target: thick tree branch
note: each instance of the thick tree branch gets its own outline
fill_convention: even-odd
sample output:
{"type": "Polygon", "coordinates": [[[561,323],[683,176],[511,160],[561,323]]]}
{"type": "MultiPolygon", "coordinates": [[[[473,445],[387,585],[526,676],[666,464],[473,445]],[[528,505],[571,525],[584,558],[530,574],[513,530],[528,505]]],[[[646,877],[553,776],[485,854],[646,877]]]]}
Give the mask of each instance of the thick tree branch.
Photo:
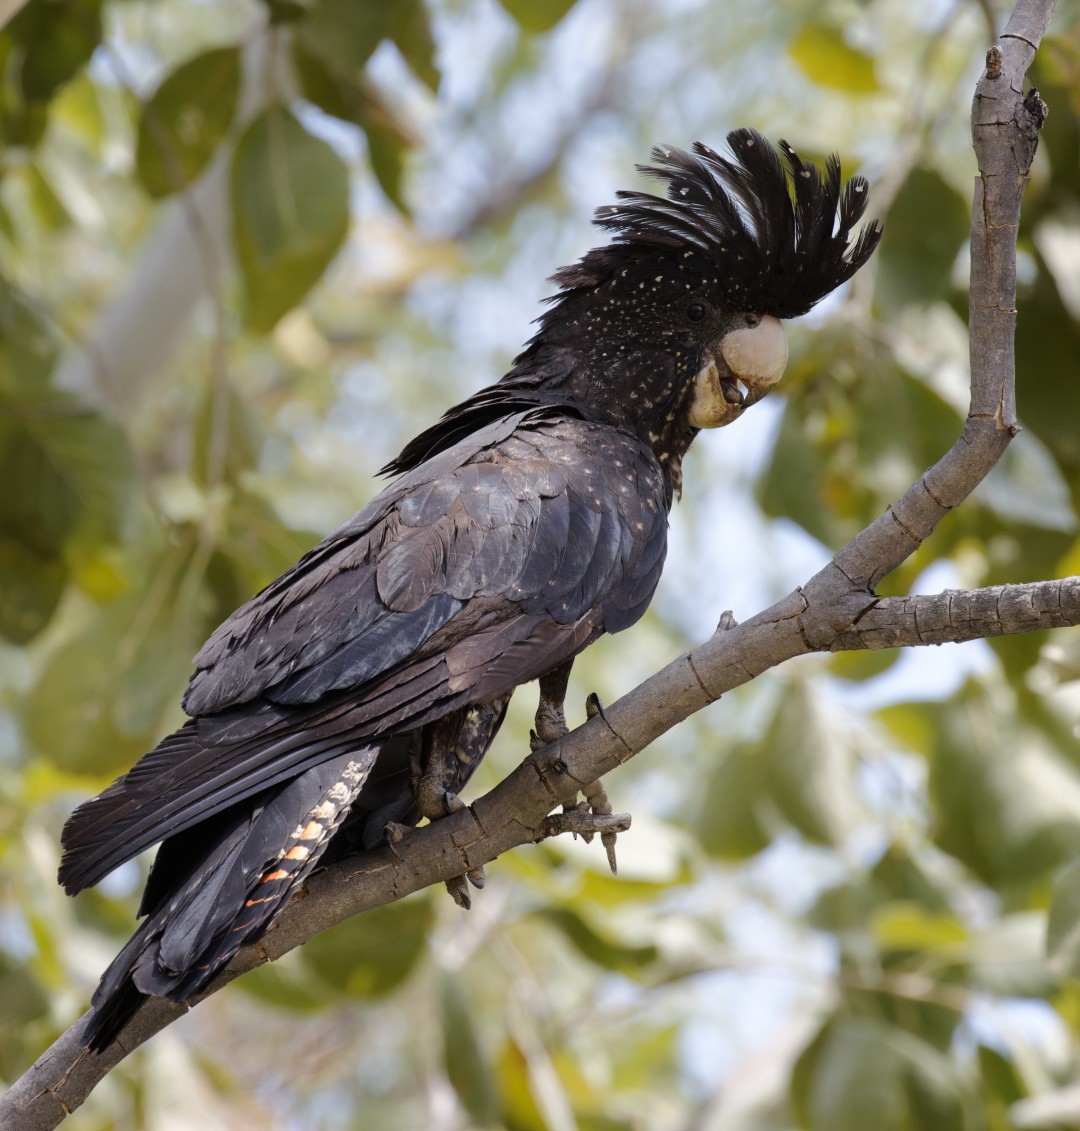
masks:
{"type": "MultiPolygon", "coordinates": [[[[708,642],[679,658],[567,737],[533,754],[494,790],[454,816],[409,833],[400,843],[339,862],[313,878],[261,942],[242,951],[202,996],[208,996],[247,970],[278,957],[344,919],[484,864],[517,845],[543,838],[547,814],[559,804],[574,801],[580,787],[610,771],[697,710],[777,664],[804,653],[939,643],[1080,623],[1080,578],[907,598],[878,598],[873,587],[919,547],[947,512],[964,500],[994,465],[1015,432],[1013,333],[1015,317],[1015,243],[1021,196],[1045,109],[1037,98],[1023,97],[1022,80],[1053,12],[1054,0],[1020,0],[977,86],[972,116],[974,142],[980,170],[973,204],[970,321],[972,384],[971,408],[962,435],[942,459],[808,583],[742,625],[721,626],[708,642]]],[[[0,1129],[31,1131],[55,1127],[127,1053],[184,1013],[186,1007],[151,998],[104,1054],[88,1054],[82,1044],[85,1017],[65,1032],[0,1101],[0,1129]]]]}

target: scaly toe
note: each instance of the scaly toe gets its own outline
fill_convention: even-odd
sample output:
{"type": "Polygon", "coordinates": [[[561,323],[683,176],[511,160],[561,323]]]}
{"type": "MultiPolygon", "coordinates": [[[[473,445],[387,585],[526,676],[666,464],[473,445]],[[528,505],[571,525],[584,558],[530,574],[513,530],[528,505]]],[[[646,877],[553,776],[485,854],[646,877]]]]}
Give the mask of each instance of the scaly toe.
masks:
{"type": "Polygon", "coordinates": [[[446,888],[456,904],[464,910],[470,910],[472,902],[468,884],[464,874],[445,881],[446,888]]]}

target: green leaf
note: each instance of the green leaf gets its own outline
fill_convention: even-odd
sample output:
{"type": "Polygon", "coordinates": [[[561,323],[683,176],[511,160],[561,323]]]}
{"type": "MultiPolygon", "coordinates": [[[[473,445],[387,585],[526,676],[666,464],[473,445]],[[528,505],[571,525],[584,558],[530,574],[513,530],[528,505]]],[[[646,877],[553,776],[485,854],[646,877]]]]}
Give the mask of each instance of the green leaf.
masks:
{"type": "Polygon", "coordinates": [[[440,982],[443,1022],[443,1053],[447,1076],[475,1126],[486,1127],[495,1123],[498,1112],[498,1102],[492,1074],[482,1054],[468,1001],[457,972],[443,974],[440,982]]]}
{"type": "Polygon", "coordinates": [[[348,172],[343,161],[329,144],[311,135],[286,109],[275,105],[254,120],[242,136],[233,155],[231,186],[234,242],[244,284],[246,319],[253,331],[266,332],[315,285],[344,242],[349,222],[348,172]]]}
{"type": "Polygon", "coordinates": [[[839,1016],[829,1020],[798,1060],[792,1075],[792,1101],[803,1127],[810,1131],[975,1131],[981,1124],[976,1098],[969,1084],[962,1079],[946,1054],[908,1033],[874,1020],[839,1016]]]}
{"type": "Polygon", "coordinates": [[[550,1125],[543,1115],[535,1097],[527,1056],[518,1043],[508,1039],[499,1058],[498,1071],[501,1114],[507,1131],[549,1131],[550,1125]]]}
{"type": "Polygon", "coordinates": [[[54,766],[67,772],[97,775],[123,771],[152,744],[166,714],[174,712],[190,669],[190,658],[201,641],[202,625],[178,585],[195,540],[190,538],[139,563],[142,585],[68,623],[78,623],[52,652],[33,687],[21,703],[22,724],[33,745],[54,766]]]}
{"type": "Polygon", "coordinates": [[[551,906],[538,911],[536,915],[557,928],[583,957],[601,968],[631,976],[637,976],[656,962],[659,952],[655,946],[629,946],[616,942],[597,931],[582,916],[567,908],[551,906]]]}
{"type": "Polygon", "coordinates": [[[984,1094],[988,1094],[1009,1106],[1025,1096],[1027,1092],[1016,1065],[995,1050],[983,1045],[978,1045],[977,1056],[984,1094]]]}
{"type": "Polygon", "coordinates": [[[217,549],[207,568],[207,584],[215,597],[215,619],[222,619],[292,565],[320,539],[321,535],[313,531],[295,530],[285,525],[278,511],[263,497],[241,488],[231,494],[218,541],[217,549]]]}
{"type": "Polygon", "coordinates": [[[872,882],[891,901],[903,901],[920,905],[926,913],[939,914],[946,912],[950,908],[949,898],[928,874],[921,855],[913,855],[905,848],[894,844],[889,847],[875,865],[870,874],[872,882]]]}
{"type": "Polygon", "coordinates": [[[853,776],[854,767],[850,752],[824,714],[810,684],[797,679],[787,689],[760,744],[761,773],[769,795],[782,815],[809,840],[823,844],[838,844],[850,827],[855,811],[853,776]]]}
{"type": "Polygon", "coordinates": [[[116,535],[133,496],[134,480],[126,442],[114,424],[82,406],[72,397],[48,387],[58,348],[50,326],[18,292],[0,280],[0,480],[7,488],[0,496],[0,634],[23,644],[44,628],[57,606],[68,574],[62,558],[75,534],[90,542],[116,535]]]}
{"type": "Polygon", "coordinates": [[[390,36],[413,73],[433,91],[438,89],[440,74],[435,61],[435,44],[431,31],[427,10],[423,0],[395,0],[395,4],[390,5],[394,18],[389,30],[390,36]]]}
{"type": "Polygon", "coordinates": [[[402,194],[402,184],[407,153],[416,143],[416,138],[389,106],[362,72],[347,77],[326,67],[296,40],[294,44],[294,62],[304,97],[328,114],[360,126],[366,133],[371,168],[382,190],[399,210],[408,215],[408,209],[402,194]]]}
{"type": "Polygon", "coordinates": [[[500,0],[501,5],[523,30],[531,34],[541,34],[550,30],[558,24],[574,5],[575,0],[500,0]]]}
{"type": "Polygon", "coordinates": [[[71,216],[45,176],[37,162],[31,161],[18,171],[29,203],[35,218],[44,230],[54,232],[62,231],[71,225],[71,216]]]}
{"type": "Polygon", "coordinates": [[[830,24],[808,23],[802,27],[787,49],[792,59],[808,78],[817,85],[851,94],[870,94],[880,90],[873,58],[844,41],[843,27],[830,24]]]}
{"type": "Polygon", "coordinates": [[[851,651],[835,653],[829,657],[829,671],[839,678],[855,682],[859,682],[872,679],[886,671],[899,659],[899,649],[883,649],[879,650],[851,651]]]}
{"type": "Polygon", "coordinates": [[[768,516],[791,518],[810,534],[827,546],[840,540],[835,519],[828,506],[824,486],[825,470],[823,460],[808,437],[804,421],[794,403],[790,401],[786,406],[768,467],[757,486],[756,494],[761,507],[768,516]]]}
{"type": "Polygon", "coordinates": [[[397,132],[372,119],[365,126],[371,168],[380,187],[391,202],[405,215],[409,215],[409,209],[403,195],[403,184],[406,158],[408,149],[397,132]]]}
{"type": "Polygon", "coordinates": [[[264,964],[252,971],[237,983],[240,989],[254,997],[275,1007],[295,1012],[312,1014],[325,1009],[334,1001],[336,996],[330,988],[312,976],[300,962],[298,958],[264,964]]]}
{"type": "MultiPolygon", "coordinates": [[[[32,304],[13,287],[0,278],[0,401],[21,399],[42,393],[47,387],[59,350],[55,335],[51,326],[32,304]]],[[[10,409],[6,407],[2,419],[10,409]]]]}
{"type": "Polygon", "coordinates": [[[21,537],[29,547],[44,555],[55,554],[77,527],[86,537],[104,537],[116,534],[133,490],[132,468],[124,437],[114,423],[99,415],[81,408],[71,397],[55,395],[6,404],[12,415],[7,421],[0,421],[0,481],[8,486],[0,495],[0,531],[21,537]]]}
{"type": "Polygon", "coordinates": [[[67,84],[51,105],[50,111],[53,119],[61,123],[80,138],[94,156],[100,157],[106,134],[106,116],[99,88],[84,71],[67,84]]]}
{"type": "Polygon", "coordinates": [[[763,850],[771,841],[770,833],[762,818],[762,811],[768,803],[762,780],[762,766],[757,754],[757,747],[749,744],[737,744],[722,755],[708,778],[697,828],[698,838],[707,852],[722,859],[737,860],[745,859],[763,850]]]}
{"type": "Polygon", "coordinates": [[[953,704],[923,706],[938,721],[930,768],[930,793],[935,806],[935,839],[939,846],[965,863],[986,883],[998,887],[1019,882],[1029,882],[1070,861],[1080,849],[1080,776],[1034,728],[1022,726],[989,690],[971,682],[953,704]]]}
{"type": "Polygon", "coordinates": [[[946,913],[932,913],[913,903],[891,903],[877,909],[872,918],[872,930],[881,950],[919,951],[955,947],[968,939],[968,932],[955,915],[946,913]]]}
{"type": "Polygon", "coordinates": [[[971,965],[971,982],[974,987],[998,996],[1025,997],[1050,997],[1059,987],[1059,978],[1046,962],[1046,921],[1042,911],[1027,911],[1008,914],[989,924],[974,936],[967,948],[971,965]]]}
{"type": "Polygon", "coordinates": [[[882,894],[874,885],[863,882],[852,881],[825,889],[807,913],[806,920],[809,926],[817,930],[841,934],[854,931],[862,933],[872,913],[882,900],[882,894]]]}
{"type": "Polygon", "coordinates": [[[935,169],[917,165],[908,176],[889,210],[884,235],[878,250],[877,299],[886,308],[911,303],[926,304],[950,294],[952,265],[969,235],[969,204],[935,169]],[[926,217],[934,217],[934,223],[927,223],[926,217]]]}
{"type": "Polygon", "coordinates": [[[262,0],[269,13],[270,22],[271,26],[294,23],[304,19],[309,7],[301,0],[262,0]]]}
{"type": "Polygon", "coordinates": [[[902,1131],[905,1109],[899,1064],[887,1044],[887,1030],[876,1022],[859,1019],[833,1019],[826,1024],[796,1062],[791,1079],[792,1101],[802,1127],[812,1131],[902,1131]]]}
{"type": "Polygon", "coordinates": [[[1024,288],[1018,301],[1023,313],[1016,326],[1016,375],[1019,401],[1025,428],[1031,428],[1046,445],[1062,467],[1073,491],[1074,508],[1080,504],[1080,431],[1074,425],[1080,417],[1080,382],[1053,380],[1060,357],[1076,356],[1080,350],[1080,325],[1069,316],[1050,271],[1040,261],[1040,269],[1032,286],[1024,288]]]}
{"type": "Polygon", "coordinates": [[[191,463],[195,481],[202,486],[206,486],[212,466],[220,463],[220,481],[235,485],[244,473],[250,470],[256,465],[261,444],[261,438],[252,409],[234,387],[226,387],[220,390],[212,385],[204,391],[194,424],[191,463]]]}
{"type": "Polygon", "coordinates": [[[1056,880],[1054,886],[1046,934],[1046,953],[1055,971],[1065,976],[1074,978],[1080,975],[1080,862],[1074,862],[1068,866],[1056,880]]]}
{"type": "Polygon", "coordinates": [[[354,997],[375,998],[387,995],[407,978],[425,952],[434,917],[433,901],[428,893],[369,911],[320,934],[302,949],[302,959],[312,973],[341,993],[354,997]]]}
{"type": "Polygon", "coordinates": [[[228,47],[208,51],[181,64],[167,76],[143,107],[139,121],[136,154],[136,173],[145,190],[156,199],[184,189],[196,179],[219,148],[234,119],[240,88],[240,62],[238,48],[228,47]]]}
{"type": "Polygon", "coordinates": [[[101,0],[39,0],[27,5],[12,18],[5,31],[24,51],[25,55],[17,72],[19,85],[27,101],[48,101],[59,87],[71,78],[90,58],[102,38],[101,0]]]}
{"type": "Polygon", "coordinates": [[[297,35],[303,46],[325,66],[344,76],[354,76],[366,63],[380,42],[390,35],[395,21],[395,3],[387,3],[382,0],[313,0],[303,21],[298,24],[297,35]]]}
{"type": "Polygon", "coordinates": [[[81,504],[77,474],[51,429],[56,420],[48,415],[38,415],[28,408],[20,406],[19,416],[0,422],[0,481],[11,486],[0,493],[0,532],[17,539],[39,556],[57,556],[79,517],[81,504]]]}
{"type": "Polygon", "coordinates": [[[961,1075],[947,1053],[937,1049],[916,1037],[901,1031],[895,1031],[889,1035],[889,1043],[900,1063],[904,1088],[910,1111],[910,1126],[918,1131],[975,1131],[983,1126],[978,1100],[969,1079],[961,1075]]]}
{"type": "Polygon", "coordinates": [[[0,536],[0,636],[15,644],[26,644],[45,628],[59,604],[67,579],[67,569],[60,558],[35,554],[19,539],[0,536]]]}
{"type": "Polygon", "coordinates": [[[39,982],[25,969],[15,968],[8,970],[6,961],[0,968],[0,1023],[5,1027],[21,1026],[47,1014],[49,1007],[49,998],[39,982]]]}

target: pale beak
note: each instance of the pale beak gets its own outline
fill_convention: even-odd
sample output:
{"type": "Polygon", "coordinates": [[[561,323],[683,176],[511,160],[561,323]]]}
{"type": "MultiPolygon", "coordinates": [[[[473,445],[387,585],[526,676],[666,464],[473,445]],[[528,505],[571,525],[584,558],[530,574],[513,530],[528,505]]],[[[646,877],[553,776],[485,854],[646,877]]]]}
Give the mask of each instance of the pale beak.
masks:
{"type": "Polygon", "coordinates": [[[775,317],[767,316],[758,325],[733,331],[722,339],[716,352],[697,374],[689,411],[689,421],[695,428],[714,428],[724,426],[740,416],[742,411],[765,396],[779,381],[786,366],[788,355],[786,336],[782,323],[775,317]]]}

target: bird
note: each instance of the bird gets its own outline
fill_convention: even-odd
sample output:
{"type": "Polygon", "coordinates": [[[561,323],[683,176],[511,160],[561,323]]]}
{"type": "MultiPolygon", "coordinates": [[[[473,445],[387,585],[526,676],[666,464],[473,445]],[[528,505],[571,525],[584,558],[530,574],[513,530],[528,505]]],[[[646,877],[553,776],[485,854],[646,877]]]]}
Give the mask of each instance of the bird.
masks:
{"type": "MultiPolygon", "coordinates": [[[[835,154],[821,166],[801,158],[792,146],[744,127],[727,134],[727,149],[658,147],[640,171],[667,191],[622,191],[593,218],[609,240],[550,277],[555,288],[533,334],[504,377],[449,409],[382,469],[392,480],[375,498],[229,617],[198,652],[182,705],[189,718],[101,794],[77,806],[63,829],[59,880],[71,895],[157,844],[139,910],[140,926],[103,975],[92,1000],[86,1047],[106,1049],[148,995],[183,1002],[198,994],[243,946],[259,940],[314,869],[341,855],[380,845],[389,833],[460,809],[460,793],[497,734],[515,688],[539,680],[534,746],[566,734],[564,701],[573,658],[603,634],[627,630],[645,613],[657,586],[666,554],[668,515],[682,488],[682,460],[699,431],[729,425],[777,385],[788,359],[783,321],[803,314],[859,270],[881,240],[882,223],[866,219],[868,184],[860,175],[843,182],[835,154]]],[[[605,800],[598,786],[584,792],[596,812],[605,800]]],[[[467,906],[464,880],[451,890],[467,906]]]]}

